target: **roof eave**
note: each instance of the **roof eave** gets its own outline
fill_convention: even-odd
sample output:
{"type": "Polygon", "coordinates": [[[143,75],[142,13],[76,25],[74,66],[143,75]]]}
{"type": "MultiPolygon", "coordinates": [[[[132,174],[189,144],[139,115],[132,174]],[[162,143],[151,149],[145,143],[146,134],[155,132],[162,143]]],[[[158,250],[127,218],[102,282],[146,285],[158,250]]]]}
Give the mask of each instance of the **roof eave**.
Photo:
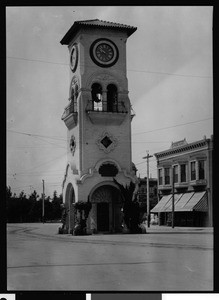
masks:
{"type": "Polygon", "coordinates": [[[109,26],[93,25],[85,25],[74,23],[65,35],[60,42],[63,45],[69,45],[69,44],[72,39],[76,34],[79,30],[79,29],[83,27],[84,28],[101,28],[114,29],[122,31],[127,33],[128,37],[132,35],[137,29],[137,27],[124,28],[120,27],[109,26]]]}

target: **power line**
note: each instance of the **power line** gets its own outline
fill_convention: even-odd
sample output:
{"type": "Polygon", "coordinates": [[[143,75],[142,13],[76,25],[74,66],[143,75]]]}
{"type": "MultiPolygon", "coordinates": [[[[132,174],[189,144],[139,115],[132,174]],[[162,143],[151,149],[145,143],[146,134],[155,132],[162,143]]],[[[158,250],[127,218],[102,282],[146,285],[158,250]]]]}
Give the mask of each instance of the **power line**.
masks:
{"type": "MultiPolygon", "coordinates": [[[[166,127],[163,127],[155,129],[148,131],[134,133],[131,135],[136,135],[141,134],[148,133],[161,130],[164,130],[181,126],[183,126],[196,123],[202,122],[207,120],[211,120],[214,118],[210,117],[212,118],[207,118],[199,120],[189,122],[185,123],[178,124],[166,127]]],[[[29,136],[38,137],[42,137],[46,138],[53,139],[61,140],[66,142],[67,140],[67,139],[59,137],[46,136],[29,133],[15,131],[13,130],[7,130],[11,132],[12,132],[29,136]]],[[[163,141],[147,142],[140,141],[134,142],[134,141],[131,143],[168,143],[167,141],[163,141]]],[[[96,143],[89,142],[89,144],[94,144],[96,143]]],[[[46,141],[49,143],[52,143],[50,142],[46,141]]],[[[43,141],[47,142],[44,140],[43,140],[43,141]]],[[[63,148],[65,148],[64,146],[63,148]]]]}
{"type": "Polygon", "coordinates": [[[128,71],[136,72],[149,73],[155,74],[168,75],[174,76],[187,77],[191,77],[206,78],[212,78],[212,76],[206,76],[194,75],[178,74],[174,73],[153,71],[139,70],[134,70],[128,69],[128,71]]]}
{"type": "MultiPolygon", "coordinates": [[[[212,78],[212,76],[205,76],[197,75],[179,74],[167,72],[153,71],[143,70],[127,69],[127,71],[131,72],[135,72],[156,74],[165,75],[174,76],[187,77],[204,78],[212,78]]],[[[33,59],[21,58],[11,56],[7,56],[7,58],[12,59],[28,61],[33,62],[47,63],[49,64],[62,65],[69,66],[69,64],[67,63],[63,63],[55,62],[40,60],[33,59]]],[[[87,66],[85,65],[84,65],[82,66],[87,66]]],[[[89,67],[91,67],[90,65],[89,67]]]]}
{"type": "Polygon", "coordinates": [[[53,161],[57,159],[66,155],[67,154],[63,154],[61,155],[60,155],[51,160],[50,160],[46,162],[44,162],[40,164],[37,166],[35,166],[30,169],[23,172],[17,173],[16,172],[17,175],[24,174],[28,173],[29,171],[33,171],[32,170],[37,168],[43,165],[45,165],[52,162],[53,161]]]}
{"type": "Polygon", "coordinates": [[[51,139],[60,140],[66,141],[66,139],[61,137],[55,137],[42,135],[30,133],[21,132],[13,130],[7,129],[7,131],[15,133],[29,136],[36,137],[42,137],[51,139]]]}
{"type": "Polygon", "coordinates": [[[41,60],[37,59],[38,60],[34,59],[30,59],[18,57],[8,56],[6,57],[10,59],[22,60],[26,61],[35,62],[45,63],[59,65],[70,65],[66,63],[53,62],[41,60]]]}
{"type": "Polygon", "coordinates": [[[192,124],[208,120],[212,120],[214,118],[208,118],[204,119],[195,121],[187,122],[188,123],[183,123],[179,124],[166,127],[158,128],[153,130],[141,132],[133,133],[133,135],[135,135],[147,133],[156,131],[168,129],[181,126],[192,124]]]}

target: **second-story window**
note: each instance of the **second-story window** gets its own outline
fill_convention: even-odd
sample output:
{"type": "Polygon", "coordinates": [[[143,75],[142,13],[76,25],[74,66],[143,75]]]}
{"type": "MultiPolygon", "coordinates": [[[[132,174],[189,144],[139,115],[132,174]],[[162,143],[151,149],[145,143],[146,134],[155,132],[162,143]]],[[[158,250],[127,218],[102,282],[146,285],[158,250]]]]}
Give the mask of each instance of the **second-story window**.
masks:
{"type": "Polygon", "coordinates": [[[164,168],[164,173],[165,185],[170,184],[170,168],[164,168]]]}
{"type": "Polygon", "coordinates": [[[191,181],[196,180],[196,162],[194,161],[193,160],[190,164],[190,171],[191,181]]]}
{"type": "Polygon", "coordinates": [[[186,164],[182,164],[181,163],[180,168],[181,182],[186,182],[186,164]]]}
{"type": "Polygon", "coordinates": [[[118,100],[117,87],[113,84],[109,84],[107,87],[107,111],[112,112],[117,112],[118,110],[118,100]]]}
{"type": "Polygon", "coordinates": [[[174,165],[176,166],[173,166],[174,176],[174,183],[178,183],[178,165],[174,165]]]}
{"type": "Polygon", "coordinates": [[[96,83],[95,82],[92,86],[91,94],[92,96],[93,109],[96,111],[101,111],[103,110],[102,95],[102,88],[100,84],[96,83]]]}
{"type": "Polygon", "coordinates": [[[163,185],[163,180],[162,173],[162,169],[158,169],[158,183],[159,185],[163,185]]]}
{"type": "Polygon", "coordinates": [[[204,160],[200,160],[199,162],[198,160],[198,170],[199,178],[197,179],[205,179],[205,171],[204,160]]]}

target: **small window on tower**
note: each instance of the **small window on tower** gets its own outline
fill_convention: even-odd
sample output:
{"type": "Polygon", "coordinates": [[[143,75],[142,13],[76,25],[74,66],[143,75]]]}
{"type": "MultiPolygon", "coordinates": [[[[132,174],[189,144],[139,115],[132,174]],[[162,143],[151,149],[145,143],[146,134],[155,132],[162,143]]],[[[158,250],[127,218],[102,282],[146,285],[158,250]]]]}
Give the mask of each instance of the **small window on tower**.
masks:
{"type": "Polygon", "coordinates": [[[102,88],[100,84],[96,83],[95,82],[92,86],[92,90],[91,92],[92,96],[93,108],[95,111],[101,111],[103,110],[102,95],[102,88]]]}

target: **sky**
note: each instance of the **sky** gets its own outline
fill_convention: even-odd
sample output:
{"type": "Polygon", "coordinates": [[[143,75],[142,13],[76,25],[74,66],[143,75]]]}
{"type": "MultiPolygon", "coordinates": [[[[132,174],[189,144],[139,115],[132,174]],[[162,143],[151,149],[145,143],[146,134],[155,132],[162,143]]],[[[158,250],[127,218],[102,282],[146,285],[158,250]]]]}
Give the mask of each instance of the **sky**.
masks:
{"type": "MultiPolygon", "coordinates": [[[[146,160],[142,158],[147,155],[147,150],[150,155],[170,148],[172,142],[186,139],[188,143],[200,140],[205,136],[209,139],[213,132],[213,107],[212,22],[213,6],[57,6],[6,7],[6,43],[7,63],[6,68],[7,98],[7,186],[11,187],[13,193],[19,194],[22,190],[28,195],[36,190],[40,195],[43,191],[43,180],[46,195],[52,196],[55,189],[59,195],[62,191],[61,187],[67,162],[67,129],[61,118],[64,108],[68,104],[69,80],[69,56],[67,46],[59,44],[62,38],[75,21],[97,19],[134,26],[138,28],[127,40],[127,72],[129,96],[135,115],[132,121],[132,159],[138,170],[136,175],[144,178],[147,174],[146,160]]],[[[150,158],[149,171],[150,177],[157,177],[156,160],[154,156],[150,158]]]]}

